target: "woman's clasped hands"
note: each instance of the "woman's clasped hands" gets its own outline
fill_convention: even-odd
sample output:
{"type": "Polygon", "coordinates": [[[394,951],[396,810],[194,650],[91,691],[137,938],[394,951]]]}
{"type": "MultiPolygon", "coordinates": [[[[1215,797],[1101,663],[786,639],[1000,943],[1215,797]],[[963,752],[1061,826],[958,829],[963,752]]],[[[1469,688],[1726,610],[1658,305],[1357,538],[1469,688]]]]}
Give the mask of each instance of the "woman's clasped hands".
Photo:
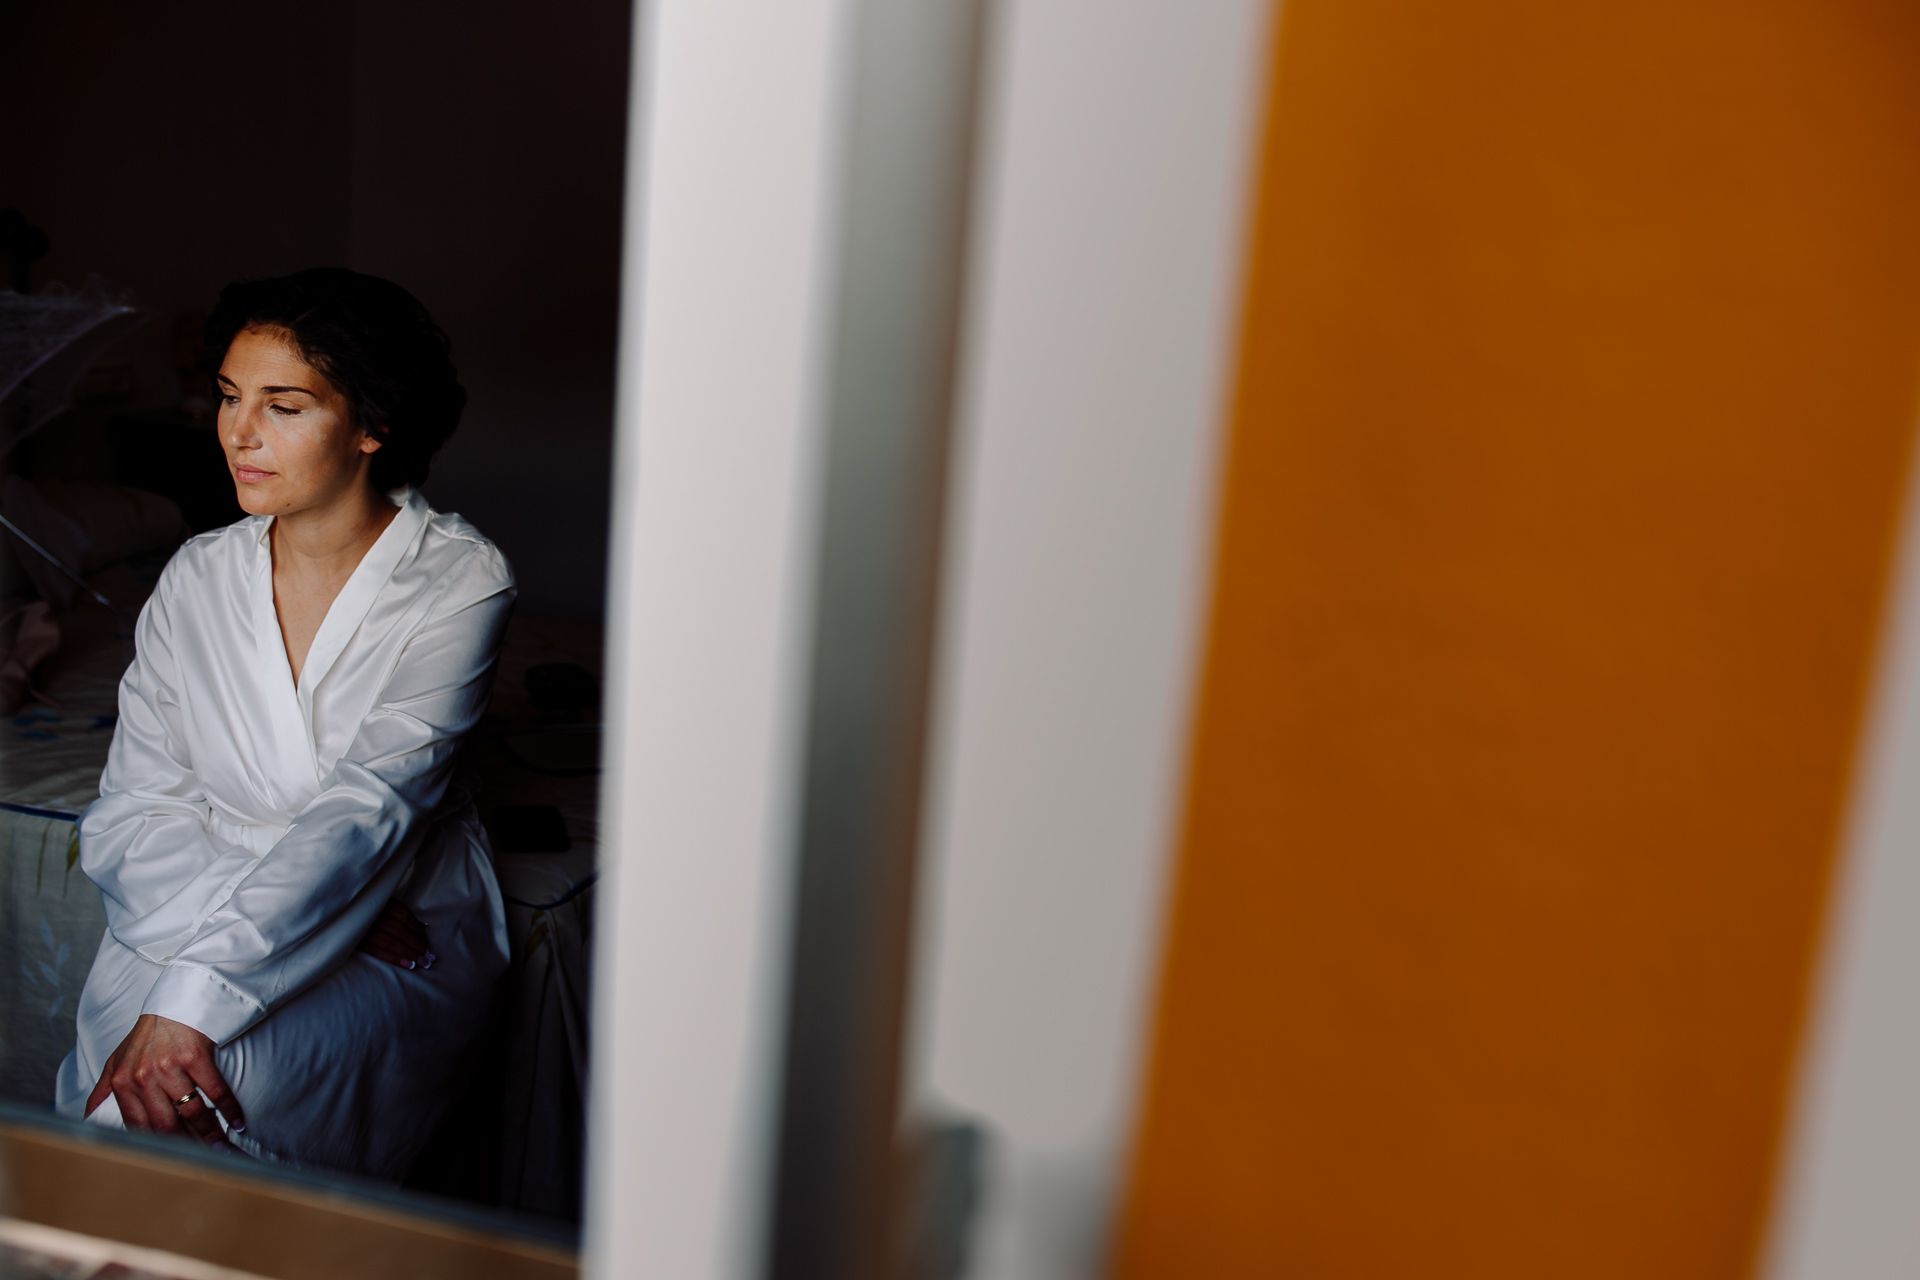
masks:
{"type": "Polygon", "coordinates": [[[427,927],[403,904],[396,900],[388,902],[361,943],[359,950],[403,969],[414,970],[429,970],[437,957],[428,948],[427,927]]]}
{"type": "Polygon", "coordinates": [[[89,1116],[111,1094],[128,1129],[170,1134],[185,1132],[211,1145],[224,1145],[227,1137],[220,1122],[222,1115],[233,1131],[244,1130],[244,1116],[216,1064],[214,1041],[188,1025],[145,1013],[109,1058],[84,1108],[89,1116]]]}
{"type": "MultiPolygon", "coordinates": [[[[89,1116],[111,1095],[115,1099],[128,1129],[170,1134],[183,1132],[211,1145],[225,1145],[222,1116],[233,1131],[244,1131],[245,1117],[216,1064],[214,1041],[188,1025],[155,1015],[145,1013],[109,1058],[85,1106],[89,1116]]],[[[426,927],[407,907],[396,901],[387,904],[358,949],[379,959],[408,970],[429,969],[436,957],[428,948],[426,927]]]]}

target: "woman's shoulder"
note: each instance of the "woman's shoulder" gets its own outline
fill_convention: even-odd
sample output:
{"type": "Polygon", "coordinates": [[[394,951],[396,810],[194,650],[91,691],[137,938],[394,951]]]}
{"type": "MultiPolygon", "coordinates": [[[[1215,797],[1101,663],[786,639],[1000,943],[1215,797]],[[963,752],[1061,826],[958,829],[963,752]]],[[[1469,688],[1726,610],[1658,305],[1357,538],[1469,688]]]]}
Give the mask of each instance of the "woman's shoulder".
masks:
{"type": "Polygon", "coordinates": [[[248,516],[234,523],[194,535],[179,546],[163,568],[156,586],[157,592],[185,581],[194,581],[235,572],[248,566],[257,550],[268,517],[248,516]]]}
{"type": "Polygon", "coordinates": [[[435,576],[461,588],[459,595],[478,590],[484,594],[514,590],[515,580],[510,564],[495,544],[466,519],[458,514],[435,511],[429,508],[418,552],[420,566],[435,576]]]}

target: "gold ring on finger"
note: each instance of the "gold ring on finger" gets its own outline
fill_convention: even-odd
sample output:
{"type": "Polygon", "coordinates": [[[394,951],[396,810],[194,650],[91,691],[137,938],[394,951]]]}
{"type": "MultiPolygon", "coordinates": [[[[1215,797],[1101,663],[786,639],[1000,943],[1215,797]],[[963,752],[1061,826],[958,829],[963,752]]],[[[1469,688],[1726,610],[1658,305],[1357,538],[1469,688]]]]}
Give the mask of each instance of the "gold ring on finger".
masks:
{"type": "Polygon", "coordinates": [[[191,1091],[179,1099],[175,1100],[174,1105],[178,1108],[182,1107],[188,1103],[195,1100],[198,1091],[191,1091]]]}

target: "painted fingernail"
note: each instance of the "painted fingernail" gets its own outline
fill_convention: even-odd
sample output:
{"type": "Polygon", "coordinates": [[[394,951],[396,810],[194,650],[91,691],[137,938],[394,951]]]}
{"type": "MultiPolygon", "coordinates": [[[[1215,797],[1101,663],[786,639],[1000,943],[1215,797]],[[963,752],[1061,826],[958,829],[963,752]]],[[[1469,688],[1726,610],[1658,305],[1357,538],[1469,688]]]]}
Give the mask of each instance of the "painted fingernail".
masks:
{"type": "Polygon", "coordinates": [[[414,961],[406,961],[406,967],[410,970],[414,969],[416,966],[414,961]]]}

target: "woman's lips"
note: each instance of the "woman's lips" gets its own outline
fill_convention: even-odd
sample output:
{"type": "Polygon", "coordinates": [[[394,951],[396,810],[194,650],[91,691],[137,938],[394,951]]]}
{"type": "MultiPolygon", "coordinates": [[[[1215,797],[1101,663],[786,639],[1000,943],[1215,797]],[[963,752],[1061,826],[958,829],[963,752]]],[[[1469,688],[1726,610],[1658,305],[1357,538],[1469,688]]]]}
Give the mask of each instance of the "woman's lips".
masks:
{"type": "Polygon", "coordinates": [[[270,478],[276,473],[245,465],[236,466],[235,472],[236,478],[243,483],[253,483],[270,478]]]}

